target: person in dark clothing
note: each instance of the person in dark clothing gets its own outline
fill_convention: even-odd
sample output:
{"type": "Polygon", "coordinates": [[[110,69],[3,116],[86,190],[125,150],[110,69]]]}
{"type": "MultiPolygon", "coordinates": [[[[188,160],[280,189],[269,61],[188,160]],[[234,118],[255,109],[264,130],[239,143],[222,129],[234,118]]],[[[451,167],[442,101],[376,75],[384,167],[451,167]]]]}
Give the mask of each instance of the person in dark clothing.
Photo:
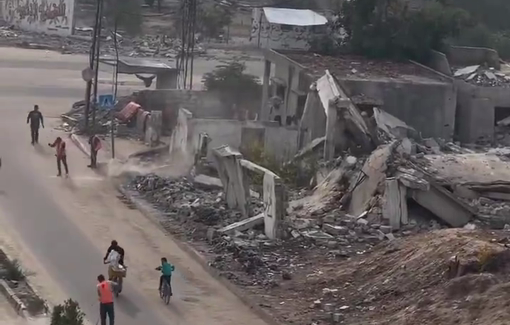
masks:
{"type": "Polygon", "coordinates": [[[43,117],[39,109],[38,105],[34,105],[34,110],[30,112],[29,113],[27,117],[27,124],[31,123],[30,124],[31,134],[31,143],[32,145],[36,143],[38,143],[39,134],[39,130],[40,124],[44,129],[44,122],[43,117]]]}
{"type": "Polygon", "coordinates": [[[113,240],[108,248],[106,253],[103,259],[105,262],[112,250],[115,250],[120,255],[119,264],[123,266],[125,266],[124,263],[124,249],[118,245],[117,241],[115,240],[113,240]]]}
{"type": "Polygon", "coordinates": [[[90,168],[97,168],[97,155],[102,146],[101,141],[97,135],[94,135],[89,138],[89,143],[91,147],[91,164],[87,166],[90,168]]]}

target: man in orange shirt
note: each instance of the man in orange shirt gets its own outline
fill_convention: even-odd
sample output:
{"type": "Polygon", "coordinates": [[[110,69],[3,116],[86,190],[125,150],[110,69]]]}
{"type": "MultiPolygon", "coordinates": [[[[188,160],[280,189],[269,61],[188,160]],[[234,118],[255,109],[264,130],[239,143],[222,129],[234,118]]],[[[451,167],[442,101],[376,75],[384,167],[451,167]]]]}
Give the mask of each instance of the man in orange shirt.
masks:
{"type": "Polygon", "coordinates": [[[66,146],[65,142],[61,137],[57,137],[53,144],[49,143],[48,146],[56,148],[57,165],[58,173],[57,177],[58,176],[60,177],[62,173],[61,172],[61,164],[63,164],[66,172],[67,177],[69,173],[68,168],[66,154],[66,146]]]}
{"type": "Polygon", "coordinates": [[[109,325],[114,325],[114,312],[113,283],[105,279],[104,275],[100,274],[97,278],[99,283],[97,286],[97,290],[100,303],[100,325],[106,325],[106,318],[108,315],[109,321],[109,325]]]}

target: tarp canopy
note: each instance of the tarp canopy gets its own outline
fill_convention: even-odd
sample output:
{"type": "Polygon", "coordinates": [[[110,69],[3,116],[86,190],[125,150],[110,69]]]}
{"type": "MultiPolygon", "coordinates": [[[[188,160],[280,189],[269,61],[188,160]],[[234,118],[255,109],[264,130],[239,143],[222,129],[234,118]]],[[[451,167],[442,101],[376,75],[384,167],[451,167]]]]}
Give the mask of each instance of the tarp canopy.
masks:
{"type": "Polygon", "coordinates": [[[327,23],[327,19],[323,16],[311,10],[307,9],[298,9],[278,8],[264,7],[263,10],[265,16],[269,23],[276,24],[298,26],[309,26],[324,25],[327,23]]]}

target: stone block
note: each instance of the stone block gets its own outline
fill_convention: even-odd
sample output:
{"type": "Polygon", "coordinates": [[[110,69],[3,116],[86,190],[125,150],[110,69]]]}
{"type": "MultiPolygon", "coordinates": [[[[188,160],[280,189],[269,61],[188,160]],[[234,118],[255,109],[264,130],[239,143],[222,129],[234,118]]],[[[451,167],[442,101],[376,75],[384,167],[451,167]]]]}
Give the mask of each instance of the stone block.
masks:
{"type": "Polygon", "coordinates": [[[334,225],[328,224],[324,224],[323,227],[324,232],[335,236],[344,235],[348,234],[349,229],[345,227],[341,226],[334,225]]]}

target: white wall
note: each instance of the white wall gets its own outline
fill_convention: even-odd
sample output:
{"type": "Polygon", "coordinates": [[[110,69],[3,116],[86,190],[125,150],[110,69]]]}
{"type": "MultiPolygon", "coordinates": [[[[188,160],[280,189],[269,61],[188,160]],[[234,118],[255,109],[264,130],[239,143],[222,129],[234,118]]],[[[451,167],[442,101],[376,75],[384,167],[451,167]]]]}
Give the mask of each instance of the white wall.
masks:
{"type": "Polygon", "coordinates": [[[75,0],[3,0],[2,15],[4,20],[9,23],[14,25],[23,30],[66,36],[72,34],[73,28],[73,21],[75,0]]]}
{"type": "Polygon", "coordinates": [[[255,8],[253,11],[252,28],[250,37],[251,43],[262,48],[269,48],[279,50],[308,50],[310,46],[308,42],[312,35],[320,35],[321,33],[316,31],[316,30],[325,28],[325,26],[295,26],[274,24],[270,24],[263,13],[263,8],[255,8]]]}

